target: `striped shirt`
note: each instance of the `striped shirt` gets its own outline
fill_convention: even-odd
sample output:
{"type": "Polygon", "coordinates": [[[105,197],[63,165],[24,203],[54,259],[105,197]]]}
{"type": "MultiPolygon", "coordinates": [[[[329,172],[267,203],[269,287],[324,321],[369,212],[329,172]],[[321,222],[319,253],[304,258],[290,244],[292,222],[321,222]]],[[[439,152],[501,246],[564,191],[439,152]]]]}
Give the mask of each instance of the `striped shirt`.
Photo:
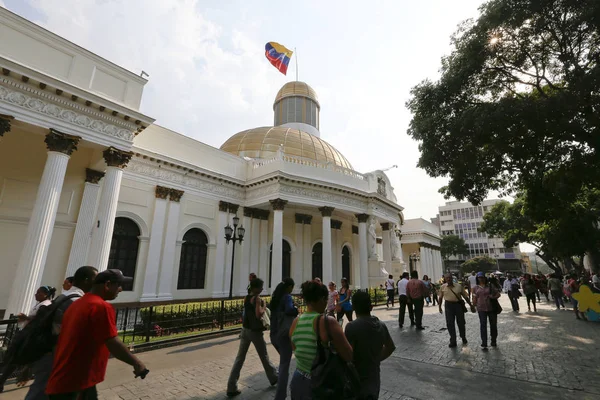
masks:
{"type": "Polygon", "coordinates": [[[295,355],[297,363],[297,367],[301,372],[310,373],[313,362],[317,354],[317,337],[314,328],[314,320],[322,314],[314,312],[306,312],[298,317],[297,324],[291,339],[295,346],[295,355]]]}

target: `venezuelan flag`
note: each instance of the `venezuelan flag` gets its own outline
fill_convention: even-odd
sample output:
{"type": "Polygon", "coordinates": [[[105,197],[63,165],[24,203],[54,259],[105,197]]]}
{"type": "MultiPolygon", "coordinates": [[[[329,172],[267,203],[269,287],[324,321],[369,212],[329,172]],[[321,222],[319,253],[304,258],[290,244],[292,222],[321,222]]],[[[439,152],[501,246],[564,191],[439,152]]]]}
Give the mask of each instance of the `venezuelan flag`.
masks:
{"type": "Polygon", "coordinates": [[[289,62],[292,56],[293,52],[280,44],[275,42],[268,42],[265,46],[265,53],[266,57],[273,66],[277,68],[280,72],[286,75],[289,62]]]}

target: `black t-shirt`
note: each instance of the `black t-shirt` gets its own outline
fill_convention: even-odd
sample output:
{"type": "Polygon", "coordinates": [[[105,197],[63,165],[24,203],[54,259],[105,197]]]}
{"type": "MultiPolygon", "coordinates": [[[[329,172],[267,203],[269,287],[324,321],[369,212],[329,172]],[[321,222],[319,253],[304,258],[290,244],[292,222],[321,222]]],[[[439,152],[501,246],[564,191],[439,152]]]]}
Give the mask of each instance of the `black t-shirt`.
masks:
{"type": "MultiPolygon", "coordinates": [[[[251,300],[254,296],[250,295],[246,295],[244,303],[244,310],[243,327],[250,330],[255,331],[263,331],[264,327],[261,320],[256,317],[256,303],[252,303],[251,300]]],[[[257,300],[262,302],[261,298],[257,296],[257,300]]]]}
{"type": "Polygon", "coordinates": [[[380,358],[382,349],[385,342],[391,339],[387,326],[376,317],[372,316],[366,318],[360,317],[352,322],[348,323],[345,329],[345,334],[354,351],[354,357],[353,361],[361,380],[361,394],[364,396],[370,395],[377,396],[379,392],[380,382],[380,358]]]}

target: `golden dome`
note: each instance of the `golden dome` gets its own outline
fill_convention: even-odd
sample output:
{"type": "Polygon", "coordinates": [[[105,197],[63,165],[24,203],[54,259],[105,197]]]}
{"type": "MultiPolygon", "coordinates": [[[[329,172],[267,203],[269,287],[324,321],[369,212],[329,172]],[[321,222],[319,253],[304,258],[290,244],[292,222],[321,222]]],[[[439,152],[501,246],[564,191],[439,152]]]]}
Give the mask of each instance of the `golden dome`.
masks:
{"type": "Polygon", "coordinates": [[[303,82],[297,81],[293,81],[285,84],[278,92],[275,99],[274,104],[275,104],[282,99],[288,97],[296,96],[309,98],[315,102],[320,109],[320,105],[316,93],[309,85],[303,82]]]}
{"type": "Polygon", "coordinates": [[[238,133],[229,138],[219,149],[243,157],[263,159],[267,159],[275,157],[277,152],[281,145],[283,145],[283,153],[289,156],[302,158],[326,163],[331,162],[338,166],[350,169],[353,169],[351,165],[348,161],[341,153],[328,143],[318,137],[296,129],[279,126],[275,127],[262,127],[246,130],[238,133]]]}

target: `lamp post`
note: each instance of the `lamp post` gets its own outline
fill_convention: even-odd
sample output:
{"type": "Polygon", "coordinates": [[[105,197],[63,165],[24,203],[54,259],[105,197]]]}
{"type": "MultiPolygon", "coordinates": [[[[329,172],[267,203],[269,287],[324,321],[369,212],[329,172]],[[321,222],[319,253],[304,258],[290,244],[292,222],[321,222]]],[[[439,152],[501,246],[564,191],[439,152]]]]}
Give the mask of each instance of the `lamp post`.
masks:
{"type": "Polygon", "coordinates": [[[242,225],[238,227],[239,219],[236,214],[233,219],[233,228],[229,224],[224,228],[225,234],[226,244],[229,244],[230,241],[233,241],[231,265],[230,285],[229,292],[229,299],[232,299],[233,280],[234,274],[235,245],[237,241],[242,242],[245,233],[245,229],[242,225]]]}

